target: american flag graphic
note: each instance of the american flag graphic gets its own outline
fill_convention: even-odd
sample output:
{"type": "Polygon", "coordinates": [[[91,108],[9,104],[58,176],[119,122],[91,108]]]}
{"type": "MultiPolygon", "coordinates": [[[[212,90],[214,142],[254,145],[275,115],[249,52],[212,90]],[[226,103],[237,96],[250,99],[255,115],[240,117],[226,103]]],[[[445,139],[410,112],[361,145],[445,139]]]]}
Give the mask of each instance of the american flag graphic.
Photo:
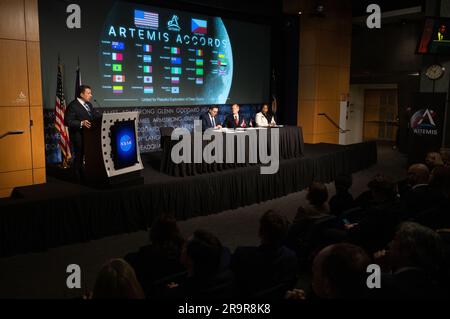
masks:
{"type": "Polygon", "coordinates": [[[58,132],[60,136],[59,141],[59,146],[62,154],[63,166],[68,166],[68,162],[72,157],[70,147],[70,143],[68,131],[67,127],[64,124],[64,120],[66,108],[66,103],[64,94],[63,90],[62,73],[62,67],[58,62],[57,85],[56,97],[55,118],[55,127],[58,132]]]}
{"type": "Polygon", "coordinates": [[[136,26],[136,27],[149,28],[156,28],[156,30],[159,26],[159,14],[157,13],[143,11],[139,10],[135,10],[134,22],[136,26]]]}

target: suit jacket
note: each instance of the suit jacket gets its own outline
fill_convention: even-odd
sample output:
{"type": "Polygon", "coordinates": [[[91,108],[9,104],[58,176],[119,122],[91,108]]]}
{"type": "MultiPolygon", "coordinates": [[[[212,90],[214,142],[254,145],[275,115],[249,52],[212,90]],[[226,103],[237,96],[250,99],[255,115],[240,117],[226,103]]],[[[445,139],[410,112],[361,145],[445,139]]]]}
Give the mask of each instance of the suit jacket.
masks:
{"type": "Polygon", "coordinates": [[[367,209],[366,210],[362,218],[357,225],[349,230],[348,234],[350,242],[363,248],[368,252],[374,253],[387,247],[394,236],[401,221],[401,216],[402,208],[401,203],[396,200],[392,201],[387,201],[367,209]]]}
{"type": "Polygon", "coordinates": [[[427,185],[421,185],[410,189],[402,198],[403,205],[403,209],[405,216],[403,217],[407,219],[411,218],[415,218],[419,214],[424,211],[429,209],[435,205],[437,200],[435,192],[427,185]]]}
{"type": "MultiPolygon", "coordinates": [[[[202,119],[202,130],[205,131],[208,129],[212,128],[216,128],[215,127],[212,122],[210,118],[210,116],[209,112],[208,112],[201,114],[200,119],[201,121],[202,119]]],[[[218,121],[217,117],[215,118],[216,124],[217,125],[221,124],[218,121]]]]}
{"type": "Polygon", "coordinates": [[[78,144],[79,146],[82,142],[82,134],[81,121],[87,120],[92,121],[100,115],[93,107],[91,103],[87,103],[91,110],[90,114],[79,101],[76,99],[70,103],[67,108],[65,114],[65,124],[69,129],[70,138],[74,145],[78,144]]]}
{"type": "Polygon", "coordinates": [[[381,289],[375,289],[375,298],[393,300],[405,299],[409,300],[426,299],[441,299],[445,296],[437,283],[435,282],[431,276],[424,271],[418,268],[411,268],[413,267],[400,270],[393,274],[382,274],[381,281],[381,289]]]}
{"type": "Polygon", "coordinates": [[[223,126],[227,128],[238,128],[243,127],[244,120],[247,127],[249,126],[249,124],[246,118],[239,113],[239,123],[240,124],[236,125],[234,117],[234,115],[232,114],[227,115],[223,126]]]}

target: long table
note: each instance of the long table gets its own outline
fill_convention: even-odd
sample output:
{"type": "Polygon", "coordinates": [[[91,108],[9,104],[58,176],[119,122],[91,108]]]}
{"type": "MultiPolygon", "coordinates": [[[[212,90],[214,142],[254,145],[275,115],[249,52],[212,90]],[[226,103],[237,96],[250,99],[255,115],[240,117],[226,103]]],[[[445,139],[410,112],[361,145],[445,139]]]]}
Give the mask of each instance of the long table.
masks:
{"type": "MultiPolygon", "coordinates": [[[[274,129],[278,130],[279,137],[278,150],[280,160],[304,157],[304,144],[303,135],[301,127],[289,126],[282,127],[257,129],[251,128],[242,130],[227,130],[215,132],[215,134],[221,134],[223,141],[223,150],[219,160],[212,163],[208,163],[203,160],[200,162],[195,163],[194,158],[195,152],[199,153],[199,149],[194,147],[194,136],[190,135],[191,155],[189,163],[184,162],[178,163],[174,163],[171,156],[173,148],[180,142],[177,140],[173,141],[169,136],[164,136],[161,140],[163,151],[160,170],[164,173],[169,175],[178,177],[191,176],[215,172],[253,165],[265,165],[260,161],[259,152],[260,137],[264,134],[267,138],[267,151],[272,155],[271,144],[271,138],[274,129]],[[230,138],[234,140],[234,157],[227,153],[226,144],[230,142],[230,138]],[[238,154],[245,156],[243,161],[238,162],[238,154]],[[257,154],[257,160],[253,155],[257,154]]],[[[210,141],[202,141],[201,150],[203,151],[210,141]]]]}

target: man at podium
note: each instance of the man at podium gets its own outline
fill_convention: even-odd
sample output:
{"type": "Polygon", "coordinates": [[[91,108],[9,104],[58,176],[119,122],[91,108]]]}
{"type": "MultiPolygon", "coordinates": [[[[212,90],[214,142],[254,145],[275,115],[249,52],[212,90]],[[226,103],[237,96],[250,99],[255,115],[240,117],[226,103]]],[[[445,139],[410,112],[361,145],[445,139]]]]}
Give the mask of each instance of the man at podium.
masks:
{"type": "Polygon", "coordinates": [[[83,163],[84,157],[83,134],[83,128],[89,129],[97,115],[97,111],[95,110],[90,102],[93,96],[91,88],[87,85],[81,85],[80,88],[78,97],[68,105],[65,114],[65,124],[69,129],[69,135],[73,146],[74,154],[73,170],[74,176],[77,181],[81,181],[83,178],[83,163]]]}

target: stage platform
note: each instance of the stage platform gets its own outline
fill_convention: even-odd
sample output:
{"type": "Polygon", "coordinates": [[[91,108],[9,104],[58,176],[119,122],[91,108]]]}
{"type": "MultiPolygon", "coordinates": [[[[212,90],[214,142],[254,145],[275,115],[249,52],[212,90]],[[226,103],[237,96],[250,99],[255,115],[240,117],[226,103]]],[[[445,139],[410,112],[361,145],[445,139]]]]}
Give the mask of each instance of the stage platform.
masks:
{"type": "Polygon", "coordinates": [[[305,144],[305,157],[281,161],[279,172],[274,175],[261,175],[259,166],[246,167],[190,177],[172,177],[159,172],[158,159],[156,155],[144,155],[145,168],[143,172],[144,181],[142,185],[133,185],[104,190],[99,190],[79,185],[50,176],[46,184],[17,188],[14,192],[15,198],[0,200],[0,257],[45,250],[49,248],[92,240],[114,235],[148,229],[155,217],[161,214],[172,214],[179,220],[216,213],[281,197],[302,190],[313,181],[330,182],[339,174],[352,173],[365,169],[377,162],[377,147],[375,141],[345,146],[322,144],[305,144]]]}

